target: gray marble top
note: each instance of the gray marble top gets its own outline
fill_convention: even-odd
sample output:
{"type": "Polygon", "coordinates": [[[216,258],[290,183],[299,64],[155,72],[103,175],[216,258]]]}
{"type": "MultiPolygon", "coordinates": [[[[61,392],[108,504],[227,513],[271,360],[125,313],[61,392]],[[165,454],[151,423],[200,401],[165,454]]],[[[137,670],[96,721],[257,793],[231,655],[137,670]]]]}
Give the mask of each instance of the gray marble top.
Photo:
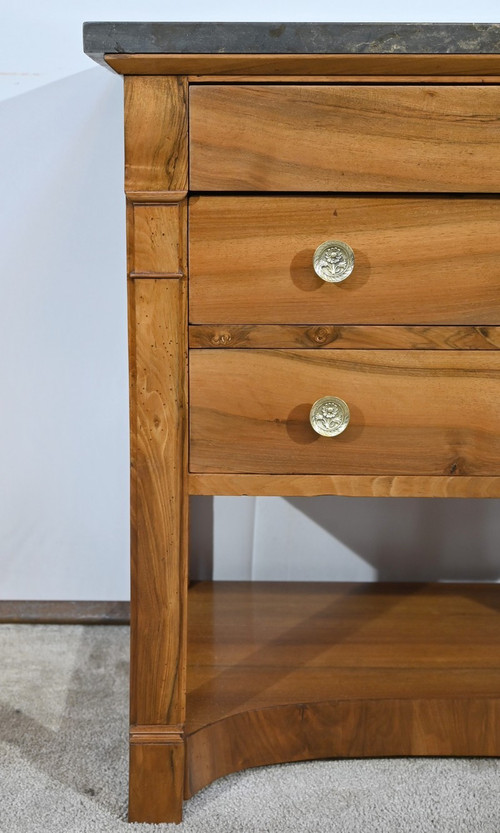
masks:
{"type": "Polygon", "coordinates": [[[472,53],[494,54],[500,52],[500,23],[291,23],[184,23],[150,22],[87,22],[83,29],[85,53],[99,63],[104,64],[104,53],[169,53],[288,54],[391,53],[435,54],[472,53]]]}

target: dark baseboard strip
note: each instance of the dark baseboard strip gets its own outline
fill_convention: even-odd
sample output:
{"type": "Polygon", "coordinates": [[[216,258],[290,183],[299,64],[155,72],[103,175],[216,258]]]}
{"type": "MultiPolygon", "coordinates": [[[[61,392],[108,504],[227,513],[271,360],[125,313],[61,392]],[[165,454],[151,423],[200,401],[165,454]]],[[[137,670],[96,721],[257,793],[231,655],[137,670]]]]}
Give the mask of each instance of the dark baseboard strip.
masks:
{"type": "Polygon", "coordinates": [[[130,602],[120,601],[34,601],[0,600],[0,623],[33,624],[69,624],[124,625],[130,623],[130,602]]]}

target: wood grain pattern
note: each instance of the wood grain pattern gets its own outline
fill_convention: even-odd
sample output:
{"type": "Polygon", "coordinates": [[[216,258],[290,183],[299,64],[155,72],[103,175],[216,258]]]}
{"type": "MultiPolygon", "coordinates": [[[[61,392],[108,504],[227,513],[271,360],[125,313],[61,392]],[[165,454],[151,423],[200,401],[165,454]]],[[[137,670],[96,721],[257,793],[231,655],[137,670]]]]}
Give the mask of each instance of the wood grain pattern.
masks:
{"type": "Polygon", "coordinates": [[[493,695],[487,698],[449,698],[364,700],[290,705],[241,713],[212,724],[189,737],[187,741],[187,799],[217,778],[249,767],[324,758],[383,758],[395,756],[498,756],[500,746],[500,700],[493,695]]]}
{"type": "Polygon", "coordinates": [[[190,591],[187,745],[188,796],[222,774],[250,766],[319,757],[360,757],[402,755],[499,755],[500,746],[500,675],[496,660],[500,638],[497,622],[499,599],[496,585],[465,585],[379,584],[218,582],[196,584],[190,591]]]}
{"type": "Polygon", "coordinates": [[[185,240],[187,225],[185,214],[187,207],[185,201],[180,203],[160,204],[134,204],[133,214],[132,245],[133,256],[130,274],[133,278],[140,275],[161,275],[165,277],[180,277],[186,273],[187,249],[185,240]]]}
{"type": "Polygon", "coordinates": [[[126,75],[178,75],[265,76],[329,76],[331,81],[343,76],[405,76],[409,77],[427,75],[437,82],[441,76],[485,77],[500,75],[500,57],[494,54],[421,54],[303,54],[299,55],[231,54],[155,54],[138,53],[134,54],[107,54],[104,59],[116,72],[126,75]]]}
{"type": "Polygon", "coordinates": [[[41,600],[0,600],[0,623],[35,624],[122,625],[128,624],[130,620],[130,604],[125,601],[97,601],[41,600]]]}
{"type": "Polygon", "coordinates": [[[329,324],[316,326],[268,324],[226,324],[218,325],[203,324],[189,326],[189,348],[245,348],[270,349],[317,348],[350,349],[404,349],[495,350],[500,347],[500,327],[492,326],[406,326],[402,325],[394,326],[361,325],[339,326],[329,324]]]}
{"type": "Polygon", "coordinates": [[[193,495],[305,496],[334,495],[376,497],[424,497],[447,498],[500,498],[500,476],[485,477],[477,476],[402,476],[296,475],[216,474],[190,473],[188,480],[188,492],[193,495]]]}
{"type": "MultiPolygon", "coordinates": [[[[271,83],[296,84],[347,84],[368,85],[389,83],[410,85],[421,84],[438,86],[446,84],[477,85],[500,84],[500,76],[496,75],[473,76],[447,75],[434,76],[428,75],[391,75],[389,79],[387,75],[309,75],[305,74],[299,75],[285,75],[273,74],[271,83]]],[[[210,84],[219,83],[223,84],[234,83],[238,84],[257,83],[269,83],[271,76],[255,75],[215,75],[187,75],[187,79],[189,84],[210,84]]]]}
{"type": "Polygon", "coordinates": [[[189,209],[190,267],[190,319],[193,323],[276,324],[299,323],[322,324],[500,324],[500,201],[494,198],[405,196],[319,197],[299,196],[191,197],[189,209]],[[313,268],[314,251],[322,242],[333,239],[347,242],[355,252],[354,272],[342,283],[330,285],[317,276],[313,268]]]}
{"type": "Polygon", "coordinates": [[[500,192],[500,123],[498,119],[500,91],[495,87],[441,86],[353,86],[271,85],[190,85],[190,182],[192,190],[211,191],[347,191],[500,192]]]}
{"type": "Polygon", "coordinates": [[[131,76],[124,79],[125,89],[125,192],[144,191],[187,191],[187,114],[186,110],[187,82],[182,78],[166,76],[151,77],[131,76]]]}
{"type": "Polygon", "coordinates": [[[130,744],[150,744],[183,743],[184,739],[184,725],[171,726],[153,725],[149,726],[145,725],[131,726],[130,733],[130,744]]]}
{"type": "Polygon", "coordinates": [[[176,203],[175,204],[181,203],[187,196],[187,190],[171,191],[157,191],[129,190],[127,193],[128,201],[134,205],[143,203],[156,205],[176,203]]]}
{"type": "Polygon", "coordinates": [[[190,352],[190,472],[384,475],[497,475],[500,469],[500,436],[498,413],[500,398],[500,354],[496,352],[413,351],[253,350],[228,351],[198,350],[190,352]],[[347,401],[351,414],[349,427],[337,437],[319,437],[308,424],[311,405],[318,399],[331,394],[347,401]]]}
{"type": "Polygon", "coordinates": [[[130,748],[129,771],[129,821],[155,824],[167,821],[178,823],[182,820],[182,799],[184,792],[185,747],[183,743],[131,743],[130,748]]]}
{"type": "Polygon", "coordinates": [[[185,280],[129,280],[130,369],[131,389],[131,572],[131,622],[130,717],[132,726],[157,726],[166,734],[164,743],[159,746],[146,736],[136,738],[130,750],[129,817],[131,821],[181,821],[184,786],[184,747],[174,736],[185,717],[187,551],[187,505],[186,482],[187,455],[186,402],[186,317],[187,289],[185,280]]]}
{"type": "Polygon", "coordinates": [[[185,712],[186,614],[187,571],[187,504],[186,481],[187,457],[187,345],[186,208],[184,199],[187,188],[187,143],[186,80],[172,77],[130,77],[125,80],[125,143],[128,249],[129,285],[129,340],[130,368],[132,571],[131,622],[131,723],[129,819],[142,822],[181,821],[184,786],[184,744],[182,728],[185,712]]]}
{"type": "Polygon", "coordinates": [[[497,586],[196,585],[190,593],[187,649],[187,494],[331,494],[500,498],[500,402],[499,207],[496,200],[479,194],[500,191],[499,55],[376,55],[336,56],[116,55],[108,60],[125,77],[130,341],[132,538],[130,820],[155,823],[181,820],[182,799],[224,773],[259,764],[316,757],[394,755],[500,755],[497,586]],[[191,311],[191,365],[192,469],[187,472],[187,85],[191,86],[192,190],[411,192],[411,196],[215,197],[191,200],[191,311]],[[356,254],[356,270],[344,286],[326,286],[311,274],[311,256],[318,243],[346,235],[356,254]],[[340,438],[317,438],[307,422],[312,401],[328,393],[344,397],[351,407],[351,425],[340,438]],[[468,192],[476,196],[421,197],[414,192],[468,192]]]}
{"type": "Polygon", "coordinates": [[[186,547],[185,515],[186,511],[185,471],[186,463],[186,350],[184,335],[186,308],[186,285],[184,281],[158,281],[139,279],[130,284],[134,302],[135,344],[131,361],[136,405],[133,432],[133,496],[135,501],[132,562],[131,641],[132,724],[180,724],[184,718],[186,547]]]}

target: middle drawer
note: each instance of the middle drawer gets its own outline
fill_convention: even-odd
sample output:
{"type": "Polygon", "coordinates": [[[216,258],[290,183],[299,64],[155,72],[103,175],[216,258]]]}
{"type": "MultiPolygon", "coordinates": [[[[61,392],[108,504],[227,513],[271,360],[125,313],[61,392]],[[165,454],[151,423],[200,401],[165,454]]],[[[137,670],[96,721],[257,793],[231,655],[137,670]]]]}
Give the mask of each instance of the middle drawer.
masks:
{"type": "Polygon", "coordinates": [[[193,197],[190,201],[189,225],[190,245],[190,323],[213,323],[396,324],[500,324],[500,202],[499,198],[459,196],[339,196],[324,197],[286,196],[193,197]],[[346,242],[354,251],[354,270],[342,283],[327,283],[314,273],[313,258],[317,246],[330,239],[346,242]]]}

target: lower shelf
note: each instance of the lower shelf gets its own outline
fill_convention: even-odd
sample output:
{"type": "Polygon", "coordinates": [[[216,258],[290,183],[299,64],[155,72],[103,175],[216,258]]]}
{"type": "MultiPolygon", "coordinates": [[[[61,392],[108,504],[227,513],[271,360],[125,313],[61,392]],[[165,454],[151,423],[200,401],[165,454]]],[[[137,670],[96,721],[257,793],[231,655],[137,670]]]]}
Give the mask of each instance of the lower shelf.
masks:
{"type": "Polygon", "coordinates": [[[500,756],[500,631],[497,614],[500,603],[500,585],[441,584],[273,583],[216,582],[195,584],[189,591],[189,607],[186,798],[222,775],[252,766],[325,757],[376,757],[413,755],[500,756]]]}

